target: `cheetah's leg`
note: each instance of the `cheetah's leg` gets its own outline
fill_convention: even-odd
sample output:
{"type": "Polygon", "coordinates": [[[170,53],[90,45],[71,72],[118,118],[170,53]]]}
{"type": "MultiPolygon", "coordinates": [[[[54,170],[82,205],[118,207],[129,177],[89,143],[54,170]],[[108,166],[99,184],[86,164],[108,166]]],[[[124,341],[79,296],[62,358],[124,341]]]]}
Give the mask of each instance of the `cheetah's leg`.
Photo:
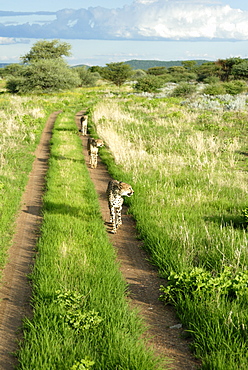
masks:
{"type": "Polygon", "coordinates": [[[110,232],[115,233],[116,233],[116,229],[115,214],[115,207],[111,207],[110,205],[109,209],[110,207],[110,222],[112,225],[112,231],[110,232]]]}
{"type": "Polygon", "coordinates": [[[94,168],[97,168],[97,153],[94,158],[94,168]]]}
{"type": "Polygon", "coordinates": [[[86,136],[87,134],[87,125],[85,122],[83,125],[83,135],[86,136]]]}
{"type": "Polygon", "coordinates": [[[97,155],[96,154],[92,154],[91,157],[91,168],[96,168],[97,166],[97,155]]]}
{"type": "Polygon", "coordinates": [[[121,206],[117,208],[116,209],[116,219],[117,217],[116,223],[116,227],[118,228],[121,224],[122,226],[122,220],[121,216],[122,206],[121,206]]]}

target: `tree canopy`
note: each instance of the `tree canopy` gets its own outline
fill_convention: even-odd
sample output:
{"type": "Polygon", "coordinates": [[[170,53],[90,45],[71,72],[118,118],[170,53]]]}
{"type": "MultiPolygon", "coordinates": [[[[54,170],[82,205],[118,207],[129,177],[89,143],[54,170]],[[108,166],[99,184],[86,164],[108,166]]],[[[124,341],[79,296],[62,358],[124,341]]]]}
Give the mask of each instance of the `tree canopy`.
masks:
{"type": "Polygon", "coordinates": [[[25,64],[33,62],[40,60],[49,59],[53,59],[62,58],[62,56],[70,56],[71,54],[70,49],[71,51],[71,46],[69,43],[58,41],[60,40],[55,39],[50,41],[44,40],[37,41],[33,46],[29,52],[20,58],[23,62],[25,64]]]}
{"type": "Polygon", "coordinates": [[[80,79],[77,71],[69,67],[62,57],[63,56],[69,56],[70,54],[71,45],[67,43],[56,40],[49,41],[43,40],[34,44],[29,53],[22,57],[23,64],[13,70],[16,72],[9,76],[6,87],[9,92],[16,93],[47,92],[56,91],[73,88],[80,85],[80,79]]]}
{"type": "Polygon", "coordinates": [[[127,80],[131,77],[132,73],[132,69],[129,65],[124,63],[125,62],[120,62],[118,63],[110,63],[105,65],[107,66],[102,69],[102,73],[101,75],[106,79],[112,82],[119,87],[127,80]]]}
{"type": "Polygon", "coordinates": [[[24,66],[20,75],[15,77],[10,78],[7,82],[7,88],[10,92],[15,93],[44,92],[49,92],[62,90],[74,88],[80,85],[80,80],[79,76],[77,72],[69,68],[65,61],[61,59],[55,60],[47,59],[49,60],[39,60],[34,62],[27,66],[24,66]]]}

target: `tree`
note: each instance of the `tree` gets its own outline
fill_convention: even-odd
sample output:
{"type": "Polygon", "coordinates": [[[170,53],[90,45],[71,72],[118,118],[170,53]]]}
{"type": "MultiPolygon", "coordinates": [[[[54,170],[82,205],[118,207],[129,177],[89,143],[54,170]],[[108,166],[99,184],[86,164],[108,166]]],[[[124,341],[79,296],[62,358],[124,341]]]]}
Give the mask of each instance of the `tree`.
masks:
{"type": "Polygon", "coordinates": [[[112,82],[119,87],[127,80],[131,77],[132,73],[132,69],[129,65],[124,63],[124,62],[121,62],[117,63],[110,63],[105,65],[107,66],[103,68],[101,73],[102,77],[112,82]]]}
{"type": "Polygon", "coordinates": [[[22,71],[21,76],[13,77],[8,80],[6,86],[7,90],[13,93],[50,92],[74,88],[80,85],[80,79],[78,73],[72,69],[68,67],[67,63],[61,59],[56,60],[52,59],[46,60],[41,60],[33,62],[25,67],[22,71]]]}
{"type": "Polygon", "coordinates": [[[23,65],[17,63],[13,63],[8,65],[3,68],[2,69],[2,75],[5,76],[19,76],[22,69],[23,69],[23,65]]]}
{"type": "Polygon", "coordinates": [[[97,72],[101,75],[104,68],[105,67],[97,66],[92,66],[87,69],[91,72],[97,72]]]}
{"type": "Polygon", "coordinates": [[[163,66],[160,66],[156,67],[152,67],[148,68],[147,72],[148,74],[157,76],[167,74],[168,72],[167,68],[163,66]]]}
{"type": "Polygon", "coordinates": [[[247,81],[248,77],[248,60],[243,60],[241,63],[233,65],[232,69],[232,73],[236,79],[237,78],[246,79],[247,81]]]}
{"type": "Polygon", "coordinates": [[[60,42],[59,40],[55,39],[51,41],[43,40],[37,41],[33,46],[29,52],[20,58],[23,62],[25,64],[38,61],[40,60],[53,59],[62,58],[62,56],[70,56],[71,45],[65,42],[60,42]]]}
{"type": "Polygon", "coordinates": [[[199,82],[207,80],[209,83],[209,79],[214,77],[218,79],[221,73],[221,66],[217,64],[214,62],[207,62],[197,67],[197,79],[199,82]]]}
{"type": "Polygon", "coordinates": [[[236,65],[238,65],[244,61],[241,58],[237,57],[235,58],[230,58],[225,60],[221,59],[217,60],[216,65],[220,66],[221,68],[221,75],[220,77],[222,81],[229,81],[229,79],[232,73],[233,67],[236,65]]]}
{"type": "Polygon", "coordinates": [[[9,92],[16,93],[47,92],[57,91],[76,87],[80,85],[80,79],[77,71],[69,67],[67,63],[63,60],[62,56],[69,56],[70,54],[71,45],[67,43],[56,40],[49,41],[43,40],[45,41],[39,41],[33,45],[29,53],[28,53],[22,57],[23,63],[21,70],[15,69],[15,75],[8,79],[6,87],[9,92]]]}
{"type": "Polygon", "coordinates": [[[182,61],[181,63],[184,68],[190,71],[195,71],[195,69],[197,62],[193,60],[189,60],[187,61],[182,61]]]}

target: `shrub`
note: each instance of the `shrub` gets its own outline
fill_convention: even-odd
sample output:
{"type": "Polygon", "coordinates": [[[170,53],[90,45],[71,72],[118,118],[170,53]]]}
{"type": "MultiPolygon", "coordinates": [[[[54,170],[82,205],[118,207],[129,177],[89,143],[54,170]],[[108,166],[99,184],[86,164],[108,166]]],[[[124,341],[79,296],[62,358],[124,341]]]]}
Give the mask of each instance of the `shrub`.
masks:
{"type": "Polygon", "coordinates": [[[181,83],[175,88],[171,94],[171,96],[176,97],[183,97],[192,95],[195,91],[196,93],[196,86],[191,84],[185,83],[181,83]]]}
{"type": "Polygon", "coordinates": [[[158,77],[153,75],[147,75],[144,77],[139,79],[135,86],[134,86],[136,90],[146,92],[156,92],[162,87],[164,82],[158,77]]]}
{"type": "Polygon", "coordinates": [[[11,77],[7,80],[6,85],[6,90],[10,93],[14,94],[19,93],[21,88],[25,82],[25,81],[24,77],[18,76],[20,77],[11,77]]]}
{"type": "Polygon", "coordinates": [[[215,76],[209,76],[203,79],[203,81],[204,83],[209,84],[216,84],[220,83],[220,81],[219,77],[215,76]]]}
{"type": "Polygon", "coordinates": [[[136,70],[133,72],[132,79],[137,80],[141,78],[142,78],[148,74],[144,71],[145,70],[139,69],[137,70],[136,70]]]}
{"type": "Polygon", "coordinates": [[[231,95],[235,95],[239,94],[243,92],[247,89],[247,85],[246,85],[245,81],[241,80],[234,80],[229,82],[223,83],[223,85],[227,93],[231,95]]]}
{"type": "Polygon", "coordinates": [[[77,72],[81,80],[81,86],[85,86],[92,87],[96,86],[97,81],[101,78],[100,74],[97,72],[92,72],[88,70],[85,66],[81,66],[83,67],[76,67],[75,69],[77,72]]]}
{"type": "Polygon", "coordinates": [[[226,91],[224,85],[220,83],[216,84],[218,83],[214,84],[210,84],[210,85],[205,87],[203,91],[204,94],[211,95],[219,95],[226,94],[226,91]]]}

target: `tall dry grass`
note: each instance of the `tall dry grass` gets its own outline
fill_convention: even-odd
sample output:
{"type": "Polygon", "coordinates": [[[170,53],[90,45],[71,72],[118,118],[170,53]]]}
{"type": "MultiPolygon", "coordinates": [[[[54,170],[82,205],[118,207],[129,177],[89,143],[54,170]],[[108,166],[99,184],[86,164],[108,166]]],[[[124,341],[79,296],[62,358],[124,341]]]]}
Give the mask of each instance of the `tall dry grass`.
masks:
{"type": "MultiPolygon", "coordinates": [[[[228,296],[219,292],[219,287],[214,291],[206,291],[199,297],[191,294],[194,290],[194,283],[190,288],[188,293],[178,287],[180,293],[177,299],[177,310],[182,321],[190,330],[195,339],[194,346],[196,353],[203,360],[203,369],[230,370],[247,368],[248,360],[244,345],[248,339],[244,332],[247,328],[248,317],[246,312],[248,282],[246,273],[248,264],[248,240],[242,217],[242,211],[247,205],[248,184],[245,163],[247,148],[247,133],[244,122],[247,122],[247,113],[231,112],[226,113],[193,111],[175,101],[168,99],[148,99],[130,97],[122,100],[120,96],[118,99],[107,99],[98,103],[93,112],[92,117],[97,133],[106,143],[118,166],[116,170],[111,166],[112,173],[118,179],[132,183],[136,195],[129,200],[130,210],[137,220],[137,228],[151,259],[158,267],[160,274],[166,278],[172,274],[185,275],[185,285],[196,281],[200,284],[197,268],[216,279],[223,289],[231,284],[229,275],[225,275],[226,268],[231,269],[233,282],[236,275],[242,277],[235,285],[239,291],[237,300],[230,300],[228,296]],[[192,271],[196,271],[195,277],[191,278],[192,271]],[[229,318],[232,314],[232,325],[229,318]]],[[[106,158],[107,163],[111,164],[111,159],[106,158]]]]}

